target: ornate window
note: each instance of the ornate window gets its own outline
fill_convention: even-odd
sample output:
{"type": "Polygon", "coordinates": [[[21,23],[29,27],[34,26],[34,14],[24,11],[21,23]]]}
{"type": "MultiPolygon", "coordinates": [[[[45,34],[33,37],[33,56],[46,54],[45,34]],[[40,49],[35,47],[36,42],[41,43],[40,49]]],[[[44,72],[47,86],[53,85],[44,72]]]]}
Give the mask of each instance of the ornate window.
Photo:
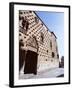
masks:
{"type": "Polygon", "coordinates": [[[28,30],[29,24],[28,20],[27,22],[26,20],[26,30],[28,30]]]}
{"type": "Polygon", "coordinates": [[[55,55],[53,51],[52,53],[52,57],[53,59],[55,55]]]}
{"type": "Polygon", "coordinates": [[[45,42],[44,41],[44,35],[41,31],[41,43],[45,42]]]}
{"type": "Polygon", "coordinates": [[[38,44],[35,36],[32,36],[32,37],[28,39],[27,44],[27,45],[35,48],[38,49],[38,44]]]}
{"type": "Polygon", "coordinates": [[[22,28],[26,30],[27,32],[29,25],[29,23],[27,19],[25,18],[23,18],[22,21],[22,28]]]}
{"type": "Polygon", "coordinates": [[[50,46],[52,50],[52,42],[50,40],[50,46]]]}
{"type": "Polygon", "coordinates": [[[39,20],[36,16],[35,18],[35,22],[38,23],[39,21],[39,20]]]}
{"type": "Polygon", "coordinates": [[[23,17],[22,19],[22,26],[24,29],[26,22],[26,21],[23,17]]]}

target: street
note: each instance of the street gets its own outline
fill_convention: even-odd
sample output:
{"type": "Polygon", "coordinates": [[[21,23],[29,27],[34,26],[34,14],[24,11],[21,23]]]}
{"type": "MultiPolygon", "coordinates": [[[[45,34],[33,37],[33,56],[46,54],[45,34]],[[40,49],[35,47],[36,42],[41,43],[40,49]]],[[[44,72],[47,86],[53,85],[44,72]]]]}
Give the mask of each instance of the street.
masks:
{"type": "Polygon", "coordinates": [[[19,79],[31,79],[44,78],[50,78],[59,77],[63,77],[64,75],[64,68],[54,68],[52,69],[45,70],[43,71],[37,72],[37,75],[31,74],[25,74],[21,73],[19,76],[19,79]]]}

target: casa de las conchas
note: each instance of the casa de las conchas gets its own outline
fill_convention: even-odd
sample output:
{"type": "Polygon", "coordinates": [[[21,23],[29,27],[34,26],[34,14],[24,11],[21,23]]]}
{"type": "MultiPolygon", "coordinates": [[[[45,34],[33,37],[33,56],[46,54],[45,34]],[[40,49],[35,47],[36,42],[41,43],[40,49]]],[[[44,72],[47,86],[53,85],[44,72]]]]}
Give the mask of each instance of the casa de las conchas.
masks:
{"type": "Polygon", "coordinates": [[[35,11],[31,11],[19,10],[19,70],[20,72],[24,72],[24,74],[28,74],[32,73],[37,74],[37,72],[38,72],[48,69],[59,67],[59,56],[58,49],[57,38],[54,32],[50,30],[49,31],[48,25],[47,27],[44,23],[36,13],[35,11]]]}

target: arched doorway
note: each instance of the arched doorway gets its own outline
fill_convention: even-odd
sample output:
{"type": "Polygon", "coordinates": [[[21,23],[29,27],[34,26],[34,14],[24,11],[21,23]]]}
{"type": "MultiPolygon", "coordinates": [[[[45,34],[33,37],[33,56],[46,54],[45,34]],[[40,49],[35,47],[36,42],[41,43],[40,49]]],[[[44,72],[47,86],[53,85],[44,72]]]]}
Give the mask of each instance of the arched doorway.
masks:
{"type": "Polygon", "coordinates": [[[25,64],[24,69],[24,74],[31,74],[32,73],[37,74],[37,64],[38,50],[38,44],[36,39],[37,38],[33,36],[30,38],[29,39],[26,44],[27,45],[27,49],[28,49],[26,52],[25,64]]]}

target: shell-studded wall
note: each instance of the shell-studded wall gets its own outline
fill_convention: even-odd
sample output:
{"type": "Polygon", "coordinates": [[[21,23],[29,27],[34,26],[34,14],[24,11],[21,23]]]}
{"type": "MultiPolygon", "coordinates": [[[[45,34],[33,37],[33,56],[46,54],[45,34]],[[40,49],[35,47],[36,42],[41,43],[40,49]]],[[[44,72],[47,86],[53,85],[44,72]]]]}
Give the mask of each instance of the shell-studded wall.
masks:
{"type": "Polygon", "coordinates": [[[38,54],[37,61],[37,71],[43,70],[51,68],[58,67],[59,65],[59,56],[58,52],[57,39],[56,35],[48,29],[48,28],[38,16],[35,12],[36,11],[30,11],[20,10],[19,13],[19,41],[22,41],[23,45],[21,48],[25,50],[30,50],[36,52],[38,54]]]}

